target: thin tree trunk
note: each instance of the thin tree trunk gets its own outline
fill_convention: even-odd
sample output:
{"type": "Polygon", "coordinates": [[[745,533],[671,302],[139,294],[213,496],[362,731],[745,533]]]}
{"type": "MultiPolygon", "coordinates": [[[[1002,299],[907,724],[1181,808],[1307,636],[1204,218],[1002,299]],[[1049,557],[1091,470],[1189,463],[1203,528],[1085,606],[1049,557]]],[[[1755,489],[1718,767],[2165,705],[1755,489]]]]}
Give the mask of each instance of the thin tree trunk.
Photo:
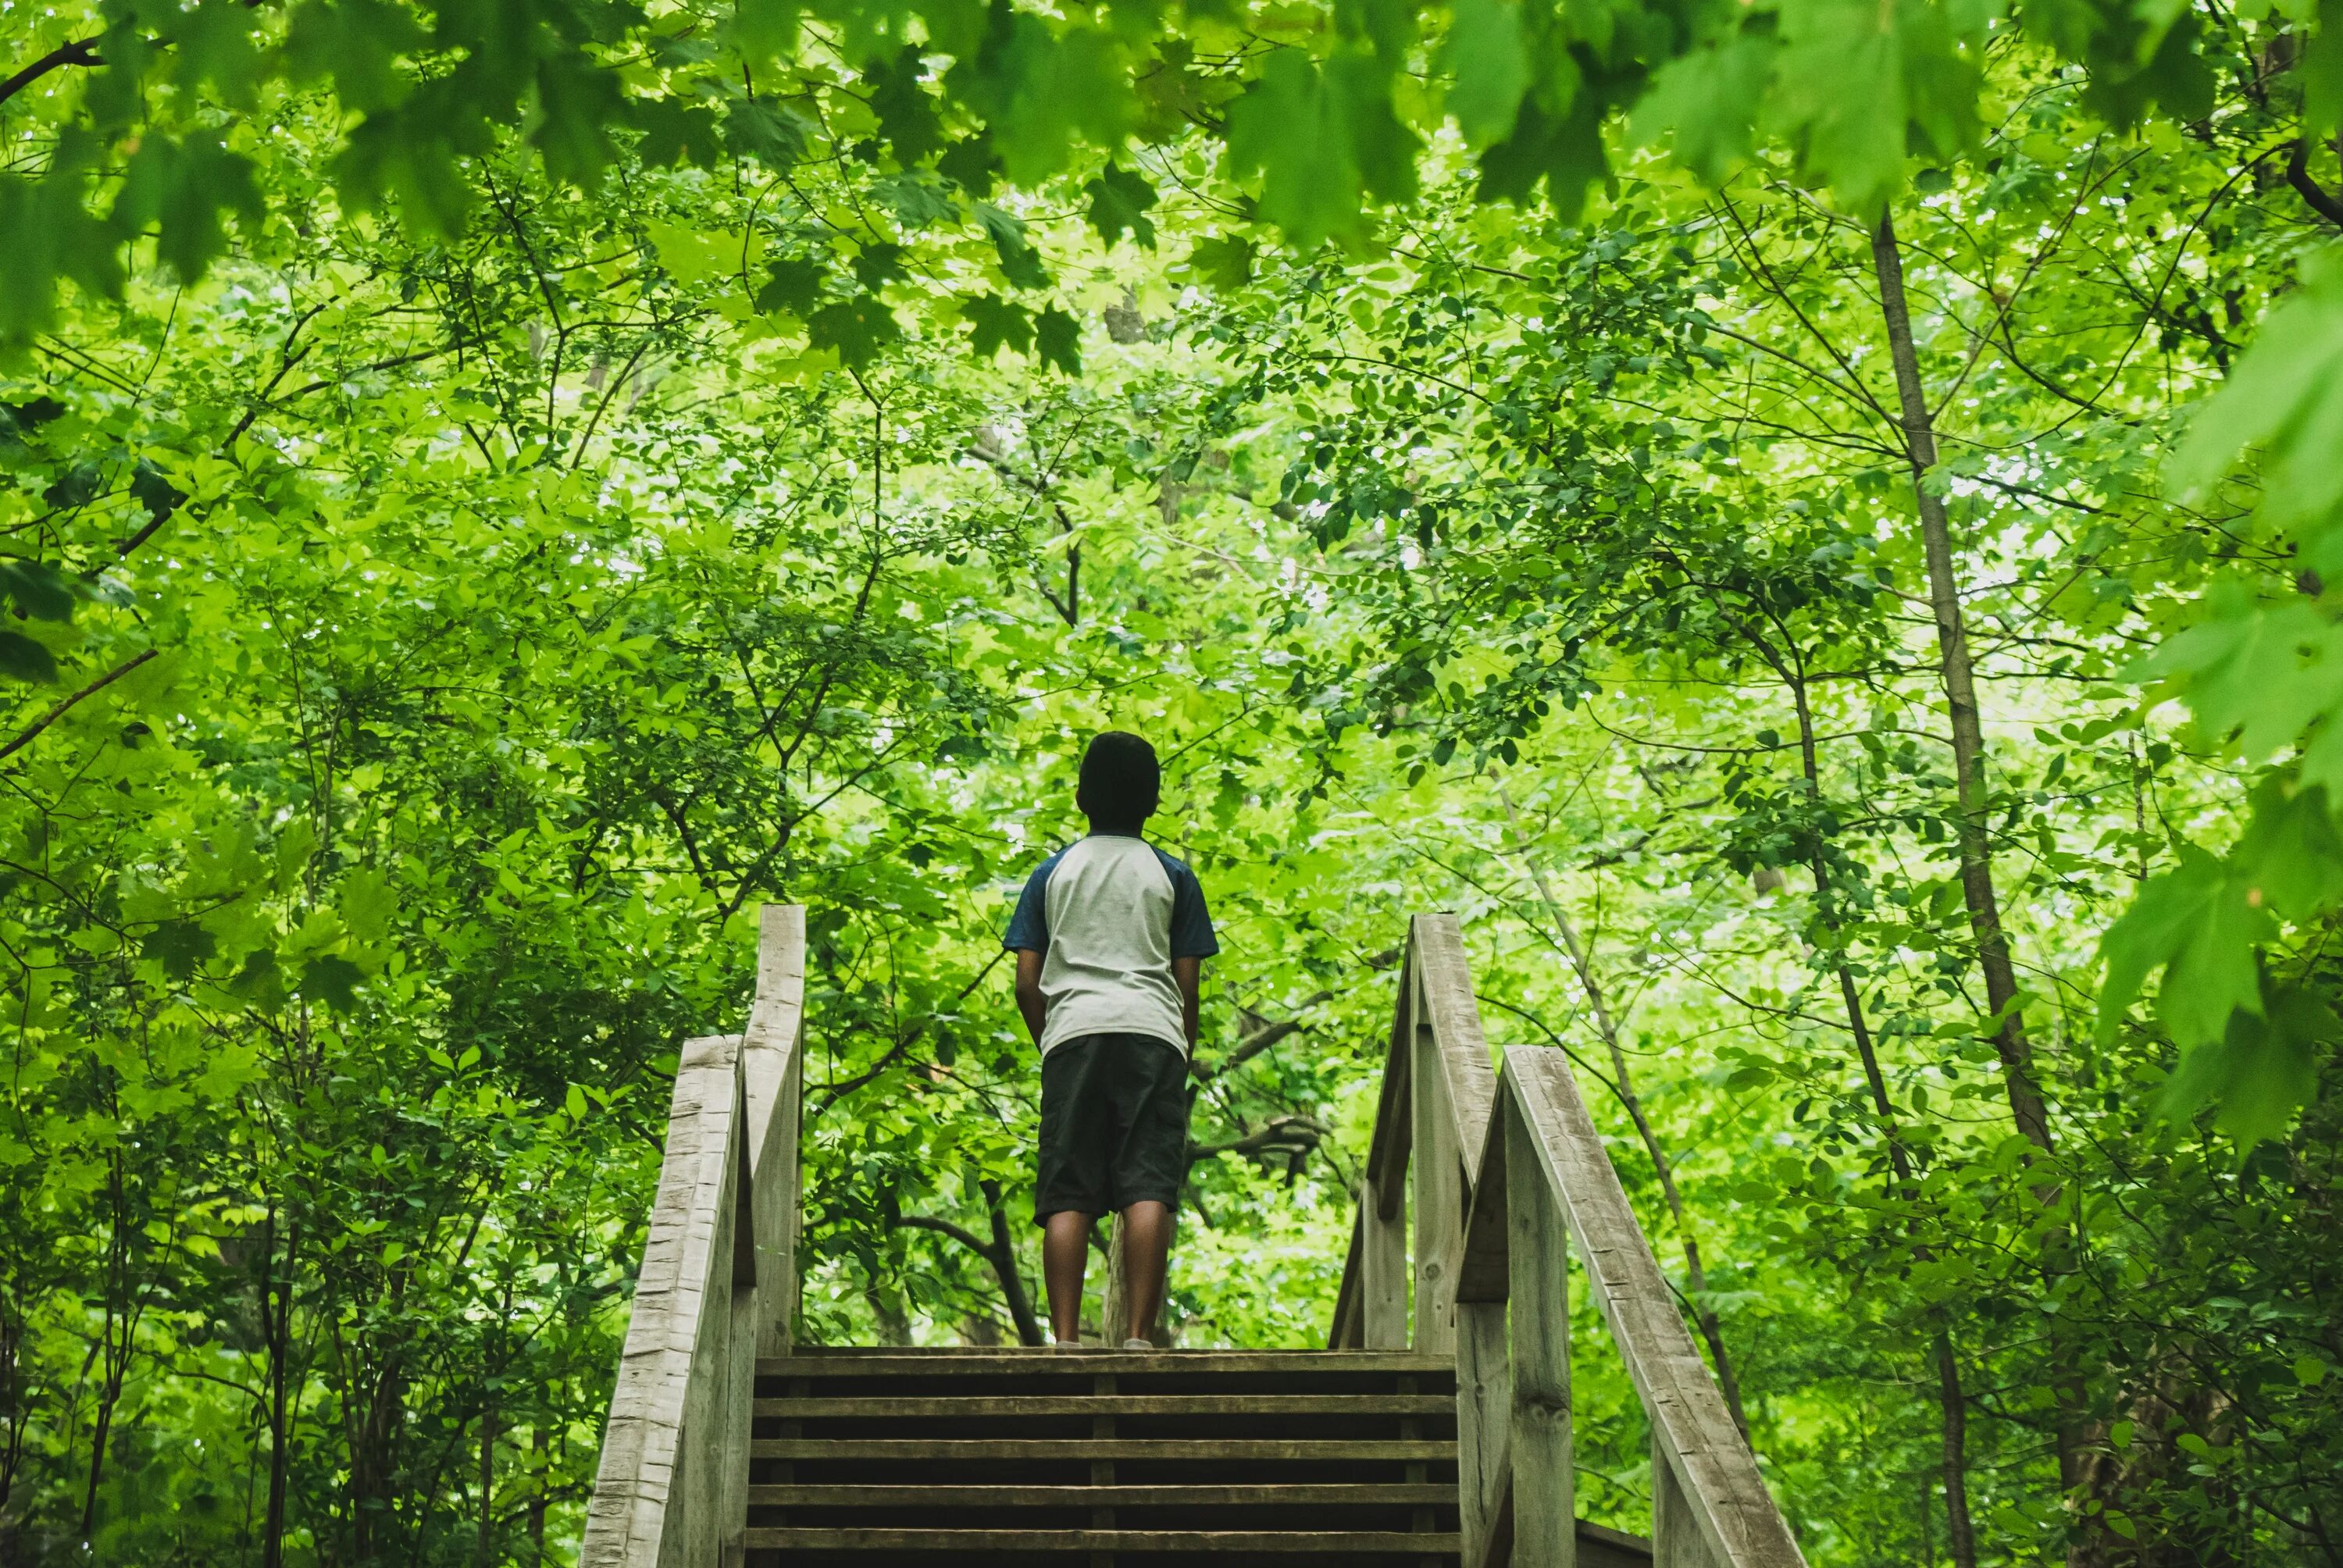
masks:
{"type": "Polygon", "coordinates": [[[528,1512],[528,1527],[532,1551],[532,1563],[541,1564],[545,1558],[545,1537],[548,1508],[546,1491],[548,1477],[548,1462],[545,1458],[548,1448],[548,1433],[540,1423],[533,1429],[531,1440],[535,1489],[528,1512]]]}
{"type": "Polygon", "coordinates": [[[1949,1332],[1940,1324],[1934,1338],[1942,1414],[1942,1470],[1946,1504],[1948,1548],[1956,1568],[1976,1568],[1977,1558],[1966,1483],[1966,1405],[1949,1332]]]}
{"type": "Polygon", "coordinates": [[[1022,1279],[999,1182],[988,1179],[979,1184],[988,1205],[991,1244],[990,1255],[1008,1310],[1022,1343],[1032,1346],[1047,1343],[1022,1279]]]}
{"type": "Polygon", "coordinates": [[[1697,1243],[1690,1228],[1670,1161],[1635,1093],[1629,1067],[1618,1041],[1616,1027],[1591,958],[1539,866],[1530,855],[1515,806],[1502,785],[1495,790],[1523,859],[1554,924],[1591,1005],[1598,1031],[1607,1048],[1619,1096],[1651,1158],[1684,1255],[1696,1322],[1713,1357],[1720,1387],[1735,1424],[1746,1442],[1749,1432],[1736,1372],[1723,1339],[1720,1322],[1706,1300],[1708,1286],[1697,1243]]]}
{"type": "Polygon", "coordinates": [[[477,1558],[481,1568],[493,1568],[496,1560],[494,1520],[495,1449],[498,1434],[498,1415],[492,1393],[488,1395],[482,1412],[478,1473],[479,1488],[477,1558]]]}
{"type": "MultiPolygon", "coordinates": [[[[1944,1310],[1937,1309],[1933,1341],[1940,1398],[1941,1476],[1946,1504],[1949,1551],[1956,1568],[1976,1568],[1976,1546],[1967,1496],[1966,1447],[1966,1404],[1944,1310]]],[[[1901,1132],[1852,971],[1842,954],[1834,954],[1833,966],[1867,1088],[1887,1146],[1897,1195],[1908,1201],[1916,1196],[1915,1169],[1901,1132]]],[[[1805,678],[1803,655],[1778,619],[1774,621],[1785,645],[1777,651],[1757,628],[1741,623],[1741,630],[1790,689],[1798,729],[1803,779],[1811,799],[1820,800],[1818,749],[1805,678]]],[[[1827,860],[1817,839],[1809,859],[1820,917],[1835,937],[1839,925],[1827,860]]],[[[1934,1251],[1924,1243],[1915,1243],[1914,1255],[1922,1261],[1931,1261],[1934,1251]]]]}
{"type": "Polygon", "coordinates": [[[287,1236],[281,1270],[277,1258],[276,1215],[272,1208],[264,1234],[264,1278],[260,1292],[264,1338],[268,1354],[270,1459],[263,1545],[263,1568],[283,1568],[288,1486],[287,1400],[291,1278],[297,1233],[287,1236]]]}
{"type": "Polygon", "coordinates": [[[1956,832],[1963,891],[1988,1002],[1998,1023],[1994,1040],[2003,1064],[2008,1099],[2018,1131],[2046,1153],[2054,1147],[2045,1104],[2033,1073],[2030,1042],[2016,1002],[2018,989],[1994,888],[1987,828],[1984,743],[1946,515],[1942,498],[1930,490],[1924,476],[1938,461],[1935,434],[1920,377],[1904,286],[1900,249],[1889,216],[1883,216],[1872,241],[1926,564],[1930,601],[1936,627],[1957,779],[1958,815],[1956,832]]]}
{"type": "MultiPolygon", "coordinates": [[[[1871,240],[1927,568],[1930,599],[1936,625],[1957,778],[1957,837],[1963,890],[1989,1003],[1997,1023],[1994,1038],[2014,1119],[2020,1132],[2046,1155],[2054,1147],[2046,1105],[2034,1073],[2031,1047],[2016,1001],[2018,990],[1992,878],[1983,738],[1946,509],[1925,478],[1938,459],[1935,434],[1920,377],[1906,293],[1901,255],[1890,215],[1883,214],[1871,240]]],[[[2067,1363],[2056,1381],[2059,1408],[2056,1443],[2062,1490],[2071,1494],[2081,1480],[2086,1397],[2069,1353],[2059,1350],[2053,1358],[2067,1363]]],[[[2056,1233],[2045,1244],[2045,1263],[2053,1272],[2064,1270],[2067,1242],[2056,1233]]],[[[2046,1207],[2058,1201],[2057,1185],[2048,1182],[2036,1190],[2046,1207]]],[[[2079,1543],[2070,1551],[2070,1563],[2088,1560],[2088,1547],[2079,1543]]]]}

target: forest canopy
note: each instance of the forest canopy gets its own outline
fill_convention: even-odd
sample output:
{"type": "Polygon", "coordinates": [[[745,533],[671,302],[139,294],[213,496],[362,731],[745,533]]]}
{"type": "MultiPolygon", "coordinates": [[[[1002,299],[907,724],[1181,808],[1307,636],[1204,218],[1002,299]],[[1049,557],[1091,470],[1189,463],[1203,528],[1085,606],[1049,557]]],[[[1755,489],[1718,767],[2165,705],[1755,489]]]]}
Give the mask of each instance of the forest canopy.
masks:
{"type": "MultiPolygon", "coordinates": [[[[1016,886],[1071,835],[1080,747],[1110,724],[1147,733],[1166,763],[1157,839],[1198,869],[1218,920],[1169,1330],[1186,1345],[1322,1344],[1363,1160],[1407,914],[1459,911],[1492,1040],[1565,1048],[1691,1325],[1815,1563],[2343,1564],[2343,1240],[2337,1191],[2343,815],[2343,14],[2310,0],[1634,0],[1035,5],[469,0],[0,2],[0,1564],[538,1564],[573,1561],[682,1040],[739,1024],[762,902],[809,907],[805,1332],[829,1342],[1036,1342],[1030,1191],[1038,1078],[998,942],[1016,886]]],[[[1584,1302],[1576,1464],[1586,1514],[1640,1531],[1652,1494],[1643,1417],[1584,1302]]]]}

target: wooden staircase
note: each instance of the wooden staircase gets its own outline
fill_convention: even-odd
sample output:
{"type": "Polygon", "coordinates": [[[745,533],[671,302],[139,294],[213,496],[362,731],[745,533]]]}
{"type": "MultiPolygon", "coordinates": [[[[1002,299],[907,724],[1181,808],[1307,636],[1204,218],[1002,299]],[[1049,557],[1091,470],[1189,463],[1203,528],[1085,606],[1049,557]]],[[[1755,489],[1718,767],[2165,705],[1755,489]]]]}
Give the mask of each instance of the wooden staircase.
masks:
{"type": "MultiPolygon", "coordinates": [[[[1454,1366],[1402,1352],[913,1352],[900,1350],[814,1351],[759,1362],[749,1465],[748,1551],[751,1568],[807,1564],[1069,1563],[1212,1564],[1319,1563],[1405,1568],[1459,1563],[1454,1366]]],[[[1644,1543],[1591,1527],[1582,1533],[1581,1568],[1619,1568],[1651,1561],[1644,1543]]]]}
{"type": "Polygon", "coordinates": [[[1296,1553],[1361,1564],[1454,1563],[1457,1552],[1453,1370],[1403,1353],[815,1352],[760,1363],[750,1457],[749,1543],[751,1564],[942,1563],[977,1556],[998,1563],[1292,1561],[1296,1553]]]}
{"type": "Polygon", "coordinates": [[[661,1171],[579,1558],[581,1568],[790,1568],[816,1564],[1325,1564],[1482,1568],[1805,1568],[1804,1560],[1708,1372],[1559,1049],[1514,1046],[1493,1067],[1455,920],[1421,915],[1411,922],[1379,1105],[1327,1351],[1137,1352],[798,1347],[799,1107],[803,1074],[804,910],[766,909],[755,1000],[743,1035],[689,1040],[680,1053],[661,1171]],[[1651,1429],[1651,1540],[1597,1528],[1575,1518],[1570,1305],[1574,1285],[1592,1296],[1651,1429]]]}

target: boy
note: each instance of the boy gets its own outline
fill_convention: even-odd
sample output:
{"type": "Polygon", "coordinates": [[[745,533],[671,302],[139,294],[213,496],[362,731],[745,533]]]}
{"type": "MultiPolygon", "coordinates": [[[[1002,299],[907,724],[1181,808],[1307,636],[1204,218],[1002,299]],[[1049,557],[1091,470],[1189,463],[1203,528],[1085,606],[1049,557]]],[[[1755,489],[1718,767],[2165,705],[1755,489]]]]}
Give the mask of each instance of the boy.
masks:
{"type": "MultiPolygon", "coordinates": [[[[1076,804],[1090,822],[1090,835],[1051,856],[1031,875],[1003,939],[1017,956],[1016,995],[1021,1013],[1041,1054],[1042,1106],[1035,1221],[1044,1228],[1044,1271],[1055,1348],[1076,1349],[1089,1237],[1096,1217],[1111,1210],[1123,1214],[1125,1277],[1131,1332],[1141,1336],[1152,1327],[1161,1305],[1174,1210],[1187,1168],[1187,1052],[1197,1038],[1200,965],[1218,950],[1200,885],[1189,867],[1143,841],[1141,828],[1160,802],[1160,766],[1151,746],[1137,735],[1110,730],[1092,739],[1081,763],[1076,804]]],[[[1146,1338],[1133,1337],[1122,1348],[1151,1349],[1146,1338]]]]}

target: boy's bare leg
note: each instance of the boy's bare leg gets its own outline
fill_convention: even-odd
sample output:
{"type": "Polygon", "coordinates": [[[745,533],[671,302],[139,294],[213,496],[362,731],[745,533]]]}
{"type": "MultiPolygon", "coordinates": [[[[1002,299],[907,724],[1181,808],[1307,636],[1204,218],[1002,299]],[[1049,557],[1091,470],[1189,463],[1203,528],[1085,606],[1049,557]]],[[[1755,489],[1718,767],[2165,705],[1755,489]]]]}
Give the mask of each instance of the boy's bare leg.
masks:
{"type": "Polygon", "coordinates": [[[1170,1207],[1164,1202],[1150,1201],[1131,1203],[1123,1211],[1124,1276],[1129,1311],[1129,1332],[1135,1338],[1151,1338],[1163,1301],[1173,1220],[1170,1207]]]}
{"type": "Polygon", "coordinates": [[[1071,1211],[1062,1211],[1047,1215],[1044,1225],[1043,1271],[1053,1335],[1060,1342],[1078,1342],[1087,1252],[1095,1216],[1071,1211]]]}

